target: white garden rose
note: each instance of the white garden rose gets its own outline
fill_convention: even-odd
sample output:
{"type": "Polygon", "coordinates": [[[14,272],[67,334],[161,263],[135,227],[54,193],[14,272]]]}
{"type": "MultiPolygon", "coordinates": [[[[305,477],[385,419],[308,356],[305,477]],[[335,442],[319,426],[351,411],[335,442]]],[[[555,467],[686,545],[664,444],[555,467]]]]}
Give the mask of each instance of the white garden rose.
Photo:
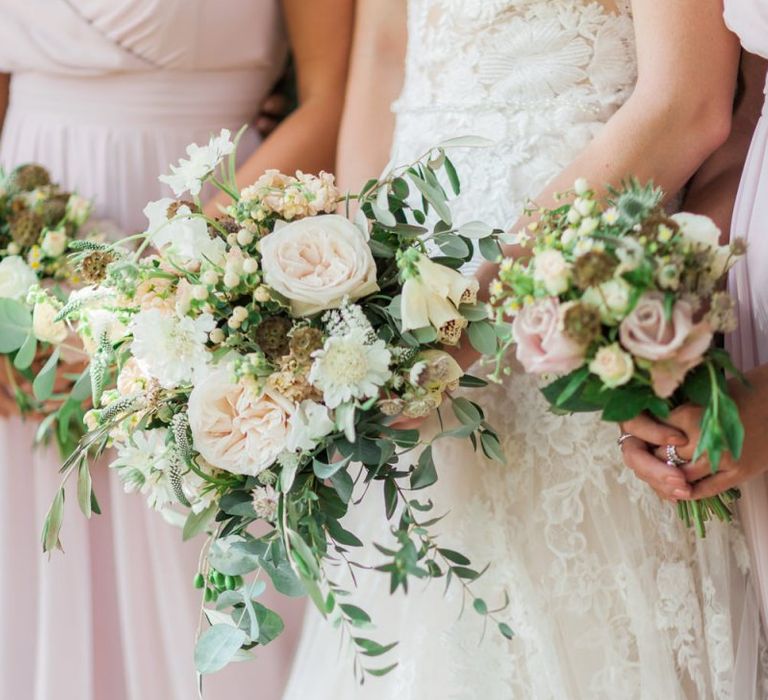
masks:
{"type": "Polygon", "coordinates": [[[729,246],[720,246],[721,231],[709,217],[682,212],[675,214],[671,217],[680,227],[680,231],[685,239],[699,250],[709,250],[713,257],[713,261],[711,273],[713,279],[720,279],[728,270],[730,262],[735,262],[732,258],[729,246]]]}
{"type": "Polygon", "coordinates": [[[68,335],[68,329],[64,321],[54,321],[59,310],[49,299],[45,299],[35,304],[32,317],[32,329],[35,336],[39,341],[56,345],[63,343],[66,339],[68,335]]]}
{"type": "Polygon", "coordinates": [[[344,217],[336,215],[325,215],[303,219],[283,226],[263,238],[260,245],[265,283],[291,302],[291,311],[294,316],[306,316],[339,306],[345,298],[353,301],[378,291],[376,266],[365,235],[362,231],[344,217]]]}
{"type": "Polygon", "coordinates": [[[615,388],[630,382],[634,372],[634,364],[631,355],[622,350],[618,343],[599,349],[589,366],[590,371],[598,376],[608,388],[615,388]]]}
{"type": "Polygon", "coordinates": [[[39,281],[35,273],[20,256],[9,256],[0,261],[0,298],[8,298],[20,300],[25,298],[30,288],[39,281]]]}
{"type": "Polygon", "coordinates": [[[537,254],[534,261],[534,280],[540,283],[549,295],[558,296],[569,289],[571,278],[571,266],[560,251],[550,249],[537,254]]]}
{"type": "Polygon", "coordinates": [[[292,452],[313,450],[320,441],[334,430],[336,424],[332,419],[328,408],[316,402],[309,400],[304,400],[290,419],[290,430],[288,436],[287,449],[292,452]]]}
{"type": "Polygon", "coordinates": [[[615,325],[624,318],[629,308],[631,299],[632,289],[628,283],[621,278],[614,278],[602,284],[598,287],[591,287],[586,290],[582,298],[582,302],[598,308],[602,322],[608,325],[615,325]]]}
{"type": "Polygon", "coordinates": [[[64,229],[48,230],[42,240],[41,247],[43,252],[47,257],[56,258],[62,255],[66,251],[67,245],[67,235],[64,229]]]}
{"type": "Polygon", "coordinates": [[[268,386],[258,395],[243,383],[235,381],[230,367],[221,367],[211,372],[201,381],[197,382],[190,395],[188,412],[194,447],[211,466],[233,473],[254,476],[270,467],[281,453],[287,449],[291,418],[297,408],[293,403],[268,386]]]}

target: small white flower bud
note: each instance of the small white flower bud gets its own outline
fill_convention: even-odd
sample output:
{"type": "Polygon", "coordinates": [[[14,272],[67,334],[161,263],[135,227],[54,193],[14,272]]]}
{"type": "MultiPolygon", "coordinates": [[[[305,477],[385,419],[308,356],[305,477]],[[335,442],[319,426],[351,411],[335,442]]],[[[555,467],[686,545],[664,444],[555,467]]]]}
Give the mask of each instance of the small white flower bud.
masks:
{"type": "Polygon", "coordinates": [[[253,233],[246,229],[240,229],[237,234],[237,241],[240,246],[246,246],[250,245],[254,241],[254,237],[253,233]]]}
{"type": "Polygon", "coordinates": [[[567,216],[567,220],[569,224],[573,224],[574,225],[579,223],[581,216],[577,210],[572,207],[568,212],[567,216]]]}
{"type": "Polygon", "coordinates": [[[585,194],[589,189],[589,185],[588,181],[584,178],[578,178],[574,184],[574,189],[577,195],[581,196],[585,194]]]}
{"type": "Polygon", "coordinates": [[[247,274],[252,274],[258,271],[259,267],[258,261],[253,258],[246,258],[243,263],[243,271],[247,274]]]}
{"type": "Polygon", "coordinates": [[[236,330],[240,328],[241,324],[242,323],[233,317],[228,320],[227,324],[231,329],[236,330]]]}
{"type": "Polygon", "coordinates": [[[218,283],[219,277],[217,273],[213,270],[209,269],[204,272],[201,277],[202,283],[208,285],[214,285],[218,283]]]}
{"type": "Polygon", "coordinates": [[[230,233],[229,235],[228,233],[226,240],[230,247],[231,246],[236,246],[238,242],[237,235],[236,233],[230,233]]]}
{"type": "Polygon", "coordinates": [[[592,200],[579,198],[575,200],[573,207],[578,211],[581,216],[585,217],[590,216],[595,206],[595,202],[592,200]]]}
{"type": "Polygon", "coordinates": [[[239,321],[241,323],[248,317],[248,313],[247,309],[241,306],[233,307],[232,313],[232,317],[239,321]]]}
{"type": "Polygon", "coordinates": [[[210,332],[209,337],[211,342],[215,344],[220,344],[224,342],[225,338],[225,334],[221,328],[215,328],[210,332]]]}
{"type": "Polygon", "coordinates": [[[224,282],[225,286],[231,289],[237,286],[240,282],[240,277],[237,273],[231,272],[226,272],[224,276],[224,282]]]}
{"type": "Polygon", "coordinates": [[[268,288],[261,286],[254,291],[253,296],[254,300],[260,303],[264,303],[268,302],[271,298],[268,288]]]}
{"type": "Polygon", "coordinates": [[[208,297],[208,290],[205,286],[201,285],[197,285],[192,288],[192,296],[195,300],[202,301],[206,300],[208,297]]]}

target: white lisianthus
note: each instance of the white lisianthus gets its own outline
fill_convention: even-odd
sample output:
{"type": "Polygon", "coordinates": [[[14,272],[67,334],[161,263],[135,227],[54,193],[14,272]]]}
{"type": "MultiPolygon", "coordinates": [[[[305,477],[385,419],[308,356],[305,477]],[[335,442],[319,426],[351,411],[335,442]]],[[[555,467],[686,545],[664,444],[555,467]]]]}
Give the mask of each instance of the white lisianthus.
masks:
{"type": "Polygon", "coordinates": [[[383,340],[370,341],[369,334],[362,328],[352,328],[348,334],[341,336],[333,336],[327,339],[323,348],[313,354],[314,359],[309,376],[310,383],[323,392],[325,405],[334,408],[353,399],[369,398],[377,395],[380,387],[392,376],[389,367],[391,355],[383,340]]]}
{"type": "Polygon", "coordinates": [[[24,299],[32,286],[38,283],[38,279],[36,274],[22,258],[18,256],[9,256],[0,261],[0,298],[9,298],[19,300],[24,299]]]}
{"type": "Polygon", "coordinates": [[[231,139],[231,132],[223,128],[218,136],[212,136],[207,145],[190,144],[186,150],[189,159],[180,159],[178,166],[170,165],[171,174],[159,176],[159,180],[171,187],[175,195],[179,196],[188,191],[193,196],[197,196],[201,190],[203,180],[213,172],[225,156],[231,154],[234,150],[234,144],[231,139]]]}
{"type": "Polygon", "coordinates": [[[709,217],[682,212],[675,214],[671,217],[680,227],[680,231],[686,241],[699,250],[708,250],[712,256],[712,264],[711,275],[713,279],[718,279],[724,275],[735,260],[730,251],[729,246],[720,246],[721,231],[709,217]]]}
{"type": "Polygon", "coordinates": [[[561,252],[553,249],[548,249],[538,254],[534,259],[534,280],[540,283],[550,295],[557,296],[567,291],[570,285],[572,275],[571,270],[572,266],[566,260],[561,252]]]}
{"type": "Polygon", "coordinates": [[[608,388],[615,388],[629,382],[632,378],[634,371],[634,363],[631,355],[623,350],[617,342],[609,346],[600,348],[589,366],[590,371],[598,376],[608,388]]]}
{"type": "Polygon", "coordinates": [[[144,371],[158,380],[163,387],[169,388],[192,383],[196,375],[206,367],[210,357],[205,345],[208,339],[208,335],[216,324],[211,314],[203,314],[195,319],[169,314],[157,309],[149,309],[140,312],[133,318],[130,328],[133,335],[132,352],[144,371]]]}
{"type": "Polygon", "coordinates": [[[460,272],[436,263],[425,256],[421,256],[415,265],[417,274],[405,280],[402,291],[401,315],[403,332],[420,328],[434,327],[438,333],[438,339],[444,344],[457,344],[462,332],[468,322],[458,310],[459,304],[476,304],[479,285],[476,279],[465,276],[460,272]]]}
{"type": "Polygon", "coordinates": [[[44,299],[35,304],[32,317],[32,329],[35,336],[39,341],[49,343],[54,345],[58,345],[64,342],[68,335],[68,329],[64,321],[54,321],[59,309],[48,299],[44,299]]]}
{"type": "Polygon", "coordinates": [[[67,235],[65,229],[58,229],[54,230],[48,230],[45,234],[41,244],[42,251],[48,258],[56,258],[62,255],[66,251],[67,245],[67,235]]]}
{"type": "Polygon", "coordinates": [[[88,218],[91,212],[92,204],[90,200],[76,194],[71,194],[66,205],[66,216],[68,220],[77,226],[82,226],[88,218]]]}
{"type": "Polygon", "coordinates": [[[582,301],[587,304],[596,307],[599,311],[602,322],[608,325],[615,325],[623,319],[629,308],[631,300],[632,288],[623,278],[614,278],[596,287],[590,287],[584,293],[582,301]]]}
{"type": "Polygon", "coordinates": [[[166,440],[167,429],[155,429],[135,432],[129,441],[116,443],[117,457],[109,466],[116,469],[125,491],[129,493],[140,492],[146,495],[149,506],[160,511],[174,500],[173,492],[167,480],[162,478],[170,466],[169,451],[166,440]]]}
{"type": "Polygon", "coordinates": [[[226,243],[220,238],[211,238],[205,220],[198,216],[193,216],[191,210],[185,205],[178,207],[176,216],[169,220],[168,215],[169,206],[175,202],[171,199],[165,198],[147,204],[143,212],[149,221],[148,230],[153,244],[157,249],[174,258],[183,265],[193,261],[202,263],[209,262],[217,266],[223,266],[226,259],[226,243]]]}
{"type": "Polygon", "coordinates": [[[303,219],[277,228],[260,241],[261,263],[266,284],[291,301],[291,311],[294,316],[306,316],[337,307],[346,299],[353,301],[378,291],[376,266],[365,234],[346,218],[334,214],[303,219]]]}
{"type": "Polygon", "coordinates": [[[189,398],[189,422],[195,448],[213,467],[234,473],[255,476],[270,467],[286,450],[290,428],[290,420],[296,408],[295,404],[267,385],[259,395],[244,383],[234,381],[231,367],[220,367],[195,384],[189,398]]]}
{"type": "Polygon", "coordinates": [[[328,408],[316,402],[309,400],[305,400],[300,405],[289,421],[290,429],[287,440],[287,449],[292,452],[313,450],[320,441],[335,429],[335,423],[332,419],[328,408]]]}

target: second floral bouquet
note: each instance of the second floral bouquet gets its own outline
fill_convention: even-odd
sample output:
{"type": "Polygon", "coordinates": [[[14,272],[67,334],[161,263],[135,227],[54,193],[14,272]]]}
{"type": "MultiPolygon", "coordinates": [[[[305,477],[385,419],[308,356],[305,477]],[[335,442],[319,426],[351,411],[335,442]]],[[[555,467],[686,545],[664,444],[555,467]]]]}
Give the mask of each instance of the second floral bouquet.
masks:
{"type": "MultiPolygon", "coordinates": [[[[234,184],[234,145],[224,131],[203,147],[194,146],[166,180],[181,199],[166,199],[147,205],[148,229],[137,250],[83,241],[77,245],[77,262],[97,283],[74,294],[57,317],[75,327],[91,352],[90,373],[94,408],[86,417],[90,430],[64,467],[64,476],[77,475],[80,509],[88,516],[97,509],[88,464],[110,446],[117,450],[113,463],[128,491],[139,491],[170,520],[181,520],[184,538],[209,533],[195,584],[202,589],[209,626],[197,642],[196,659],[199,673],[212,673],[255,646],[269,643],[283,630],[281,618],[257,601],[267,578],[284,595],[309,595],[321,612],[346,629],[356,651],[357,673],[384,673],[374,660],[390,648],[359,634],[371,620],[325,571],[329,559],[344,563],[362,542],[340,523],[357,493],[384,492],[382,516],[392,519],[393,542],[382,548],[382,574],[390,576],[392,589],[407,588],[409,578],[449,577],[467,587],[479,574],[464,555],[439,546],[432,533],[431,503],[414,493],[438,479],[429,442],[444,434],[470,440],[490,457],[502,459],[498,439],[476,403],[450,394],[460,385],[477,388],[485,382],[465,375],[445,348],[457,344],[466,328],[481,351],[493,351],[497,339],[484,307],[477,304],[477,282],[457,271],[481,238],[488,255],[498,255],[497,232],[476,222],[454,227],[438,172],[458,191],[456,172],[441,148],[416,163],[369,182],[358,196],[341,196],[329,174],[288,176],[273,170],[240,192],[234,184]],[[397,427],[395,417],[423,417],[450,404],[460,426],[435,436],[397,427]],[[208,181],[231,197],[222,217],[211,219],[203,214],[196,196],[208,181]],[[334,213],[345,204],[359,208],[355,219],[334,213]],[[428,238],[444,255],[438,259],[428,257],[428,238]],[[266,534],[255,534],[250,527],[258,521],[268,524],[266,534]],[[425,224],[432,209],[438,222],[431,231],[425,224]]],[[[49,512],[42,538],[45,551],[58,546],[65,495],[63,485],[49,512]]],[[[476,611],[496,619],[483,600],[473,599],[476,611]]],[[[501,634],[512,635],[506,624],[497,620],[501,634]]]]}

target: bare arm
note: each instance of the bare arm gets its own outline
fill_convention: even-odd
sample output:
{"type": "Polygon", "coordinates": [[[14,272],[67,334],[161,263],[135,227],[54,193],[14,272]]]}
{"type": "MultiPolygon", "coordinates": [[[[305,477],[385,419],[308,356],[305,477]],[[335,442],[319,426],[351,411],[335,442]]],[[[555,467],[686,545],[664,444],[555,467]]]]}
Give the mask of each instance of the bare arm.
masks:
{"type": "MultiPolygon", "coordinates": [[[[651,179],[669,193],[678,192],[708,156],[724,142],[730,130],[739,50],[736,37],[728,31],[722,20],[722,0],[677,0],[673,3],[654,0],[633,0],[633,6],[638,58],[638,81],[632,97],[616,113],[593,141],[535,200],[543,206],[554,205],[553,194],[570,189],[577,178],[584,177],[596,188],[615,184],[632,174],[644,182],[651,179]]],[[[478,274],[483,289],[495,277],[497,266],[489,263],[482,266],[478,274]]]]}
{"type": "Polygon", "coordinates": [[[707,215],[714,219],[723,232],[725,240],[729,238],[735,200],[747,154],[763,103],[764,97],[762,88],[767,67],[766,59],[744,52],[740,68],[743,90],[735,109],[731,133],[726,143],[707,160],[693,178],[683,206],[684,210],[707,215]]]}
{"type": "Polygon", "coordinates": [[[10,75],[6,73],[0,73],[0,133],[2,133],[2,129],[9,100],[9,95],[10,75]]]}
{"type": "Polygon", "coordinates": [[[369,178],[377,176],[388,163],[395,121],[390,107],[402,89],[406,43],[406,0],[360,0],[357,5],[351,63],[337,158],[337,175],[342,188],[357,192],[369,178]]]}
{"type": "MultiPolygon", "coordinates": [[[[310,173],[333,169],[334,165],[339,125],[344,102],[344,94],[352,32],[354,0],[317,0],[311,3],[304,0],[282,0],[295,62],[298,86],[299,106],[270,136],[238,171],[238,183],[243,186],[256,180],[266,169],[275,168],[288,173],[300,169],[310,173]]],[[[211,213],[217,213],[216,198],[205,208],[211,213]]]]}

